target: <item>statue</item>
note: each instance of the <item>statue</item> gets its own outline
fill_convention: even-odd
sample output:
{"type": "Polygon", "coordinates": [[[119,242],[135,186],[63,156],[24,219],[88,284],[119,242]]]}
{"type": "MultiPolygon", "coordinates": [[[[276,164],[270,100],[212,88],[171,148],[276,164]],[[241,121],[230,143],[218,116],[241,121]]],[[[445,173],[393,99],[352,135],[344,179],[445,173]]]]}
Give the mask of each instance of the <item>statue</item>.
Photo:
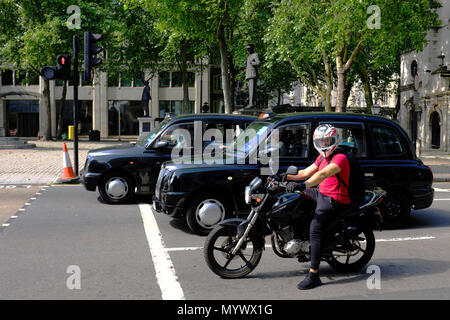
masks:
{"type": "Polygon", "coordinates": [[[149,82],[150,81],[146,80],[144,82],[144,89],[142,94],[141,101],[143,102],[144,108],[144,117],[148,117],[150,116],[149,111],[149,101],[151,98],[150,93],[150,89],[149,82]]]}
{"type": "Polygon", "coordinates": [[[248,83],[249,95],[249,102],[247,107],[256,107],[256,89],[258,77],[257,69],[260,65],[260,61],[259,56],[254,50],[254,45],[250,43],[246,47],[247,51],[249,54],[246,61],[245,65],[246,69],[246,78],[248,83]]]}

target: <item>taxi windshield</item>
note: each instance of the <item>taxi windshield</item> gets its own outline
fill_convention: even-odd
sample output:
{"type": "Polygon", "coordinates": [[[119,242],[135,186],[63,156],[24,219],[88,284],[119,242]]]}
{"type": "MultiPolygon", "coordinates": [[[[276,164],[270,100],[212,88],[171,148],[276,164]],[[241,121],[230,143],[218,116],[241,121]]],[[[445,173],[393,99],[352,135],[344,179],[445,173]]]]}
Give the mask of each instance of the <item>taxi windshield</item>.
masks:
{"type": "Polygon", "coordinates": [[[254,152],[262,141],[266,139],[270,130],[269,129],[273,124],[269,122],[257,121],[249,125],[235,140],[231,149],[235,151],[238,158],[245,157],[254,152]]]}
{"type": "Polygon", "coordinates": [[[142,138],[137,140],[137,144],[144,146],[145,146],[153,140],[158,134],[160,132],[167,126],[170,121],[170,119],[166,119],[159,124],[159,126],[156,126],[149,134],[142,138]]]}

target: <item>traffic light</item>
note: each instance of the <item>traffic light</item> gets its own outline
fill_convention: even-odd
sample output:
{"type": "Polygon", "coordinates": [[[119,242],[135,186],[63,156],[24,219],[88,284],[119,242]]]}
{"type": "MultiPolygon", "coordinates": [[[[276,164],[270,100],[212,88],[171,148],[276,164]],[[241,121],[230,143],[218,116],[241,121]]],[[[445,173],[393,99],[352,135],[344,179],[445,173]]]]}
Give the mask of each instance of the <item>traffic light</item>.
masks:
{"type": "Polygon", "coordinates": [[[89,81],[93,78],[91,76],[92,68],[102,63],[102,58],[96,58],[95,55],[103,51],[103,47],[92,45],[101,40],[103,35],[99,34],[92,34],[88,32],[84,32],[84,37],[84,81],[89,81]]]}
{"type": "Polygon", "coordinates": [[[71,74],[71,54],[62,54],[57,56],[57,66],[44,66],[41,70],[41,74],[45,80],[52,80],[56,79],[63,80],[70,80],[71,74]]]}

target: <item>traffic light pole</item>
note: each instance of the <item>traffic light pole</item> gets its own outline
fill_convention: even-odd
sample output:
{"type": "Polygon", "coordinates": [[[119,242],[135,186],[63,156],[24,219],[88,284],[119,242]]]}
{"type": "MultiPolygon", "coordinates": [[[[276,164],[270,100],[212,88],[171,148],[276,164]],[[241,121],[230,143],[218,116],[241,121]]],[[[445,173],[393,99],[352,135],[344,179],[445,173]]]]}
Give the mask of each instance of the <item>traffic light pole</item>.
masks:
{"type": "Polygon", "coordinates": [[[78,41],[78,36],[74,35],[73,38],[73,52],[74,60],[73,58],[74,63],[73,78],[73,112],[74,134],[74,167],[75,175],[78,176],[78,167],[79,169],[78,162],[78,88],[79,82],[78,59],[78,54],[79,50],[78,41]]]}

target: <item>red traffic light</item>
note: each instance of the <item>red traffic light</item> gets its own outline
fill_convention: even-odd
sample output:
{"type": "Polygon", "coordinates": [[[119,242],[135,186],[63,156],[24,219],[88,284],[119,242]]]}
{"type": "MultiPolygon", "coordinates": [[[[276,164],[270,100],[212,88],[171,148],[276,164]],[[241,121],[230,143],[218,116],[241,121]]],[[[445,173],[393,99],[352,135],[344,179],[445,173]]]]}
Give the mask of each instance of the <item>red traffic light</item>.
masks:
{"type": "Polygon", "coordinates": [[[58,55],[57,60],[57,64],[63,67],[67,67],[68,65],[70,68],[71,56],[68,54],[61,54],[63,55],[58,55]]]}

